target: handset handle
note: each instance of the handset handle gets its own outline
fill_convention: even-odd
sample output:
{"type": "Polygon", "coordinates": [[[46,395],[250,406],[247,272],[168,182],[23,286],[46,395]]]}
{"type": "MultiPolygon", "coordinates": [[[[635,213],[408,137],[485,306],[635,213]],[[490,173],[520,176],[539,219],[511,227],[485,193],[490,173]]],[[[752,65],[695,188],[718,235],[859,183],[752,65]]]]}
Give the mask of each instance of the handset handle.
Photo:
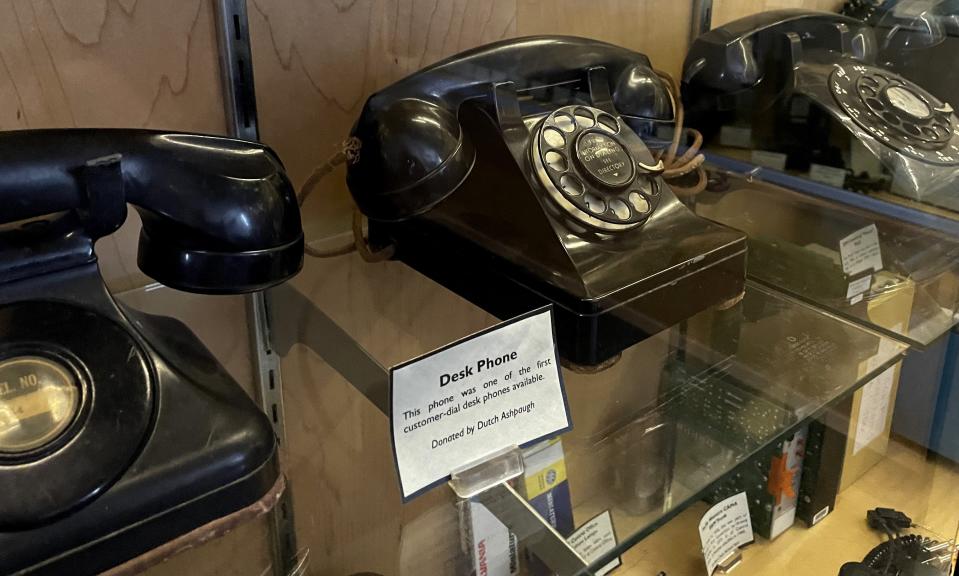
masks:
{"type": "Polygon", "coordinates": [[[788,76],[786,69],[798,64],[794,59],[801,58],[806,51],[832,55],[831,58],[850,57],[867,63],[875,59],[876,44],[873,32],[859,20],[834,13],[793,9],[784,9],[759,13],[736,20],[714,29],[698,37],[690,48],[684,63],[683,83],[689,85],[693,84],[723,93],[730,93],[750,88],[764,79],[770,67],[778,66],[777,76],[784,79],[788,76]]]}
{"type": "Polygon", "coordinates": [[[138,262],[143,271],[164,284],[193,292],[230,293],[261,289],[281,281],[298,271],[302,263],[303,237],[294,190],[277,156],[263,145],[223,137],[141,130],[103,129],[10,131],[0,133],[0,225],[58,212],[77,211],[97,218],[95,226],[86,226],[81,217],[81,232],[94,239],[119,227],[126,212],[113,210],[115,222],[105,222],[101,213],[90,212],[92,200],[110,203],[109,195],[120,195],[137,209],[143,221],[138,262]],[[110,159],[117,164],[118,179],[106,189],[97,185],[110,179],[90,178],[90,172],[107,173],[110,159]]]}
{"type": "Polygon", "coordinates": [[[714,29],[700,36],[704,41],[729,45],[741,42],[748,37],[760,34],[768,30],[791,23],[799,24],[816,20],[826,20],[855,27],[862,26],[862,22],[851,17],[830,12],[795,9],[781,9],[753,14],[736,20],[714,29]]]}

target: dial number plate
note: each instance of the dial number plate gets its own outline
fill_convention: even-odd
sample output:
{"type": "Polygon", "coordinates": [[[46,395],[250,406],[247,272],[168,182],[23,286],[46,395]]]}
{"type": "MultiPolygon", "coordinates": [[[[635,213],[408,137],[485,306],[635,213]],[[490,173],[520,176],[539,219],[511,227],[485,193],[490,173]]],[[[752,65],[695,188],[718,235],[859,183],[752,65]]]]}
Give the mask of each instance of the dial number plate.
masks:
{"type": "Polygon", "coordinates": [[[837,103],[856,123],[879,141],[900,153],[925,162],[940,165],[959,165],[959,124],[950,107],[908,80],[886,70],[866,65],[836,65],[829,79],[830,90],[837,103]]]}
{"type": "Polygon", "coordinates": [[[544,119],[537,129],[532,142],[531,157],[541,182],[557,205],[581,223],[605,231],[620,231],[634,228],[644,223],[658,204],[661,184],[655,176],[640,169],[630,151],[629,139],[639,139],[614,116],[596,108],[579,105],[560,108],[544,119]]]}
{"type": "Polygon", "coordinates": [[[55,439],[70,425],[80,407],[80,390],[70,368],[45,357],[35,356],[20,356],[0,361],[0,453],[17,454],[34,450],[42,447],[55,439]]]}

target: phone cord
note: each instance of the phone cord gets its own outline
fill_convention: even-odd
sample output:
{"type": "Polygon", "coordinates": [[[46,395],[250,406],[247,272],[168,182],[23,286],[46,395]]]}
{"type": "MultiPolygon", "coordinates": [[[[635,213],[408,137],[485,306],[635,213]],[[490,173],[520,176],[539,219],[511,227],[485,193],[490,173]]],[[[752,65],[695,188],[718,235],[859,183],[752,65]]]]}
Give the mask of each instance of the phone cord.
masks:
{"type": "Polygon", "coordinates": [[[706,171],[701,167],[706,158],[699,151],[703,141],[702,133],[692,128],[684,128],[684,109],[680,95],[680,88],[672,76],[665,72],[658,70],[654,71],[667,83],[676,118],[673,136],[669,147],[665,151],[660,151],[657,159],[662,159],[665,169],[662,175],[665,180],[675,180],[695,171],[697,175],[697,182],[691,187],[678,185],[674,182],[670,182],[670,186],[678,196],[693,196],[704,190],[707,184],[706,171]],[[680,157],[676,157],[680,141],[692,136],[693,141],[680,157]]]}
{"type": "MultiPolygon", "coordinates": [[[[349,254],[355,250],[366,262],[378,262],[391,258],[395,248],[391,245],[376,251],[372,250],[363,232],[363,216],[354,203],[352,219],[352,230],[353,240],[347,244],[327,249],[319,249],[304,243],[304,252],[311,257],[322,258],[329,258],[349,254]]],[[[346,162],[356,162],[361,146],[361,141],[355,137],[350,137],[342,142],[338,151],[323,163],[315,168],[309,177],[304,183],[297,196],[298,204],[301,208],[322,179],[332,172],[337,166],[346,162]]]]}

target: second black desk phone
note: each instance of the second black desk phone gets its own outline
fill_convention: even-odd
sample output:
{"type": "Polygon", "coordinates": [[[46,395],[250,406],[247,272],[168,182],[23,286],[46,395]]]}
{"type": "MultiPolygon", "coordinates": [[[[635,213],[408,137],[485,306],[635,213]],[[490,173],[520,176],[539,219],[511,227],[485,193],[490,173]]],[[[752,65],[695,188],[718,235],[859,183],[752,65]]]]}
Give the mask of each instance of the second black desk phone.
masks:
{"type": "Polygon", "coordinates": [[[547,303],[554,303],[560,352],[570,362],[585,365],[600,364],[641,339],[713,305],[737,299],[744,287],[745,237],[694,215],[679,202],[660,175],[663,169],[640,136],[651,134],[657,125],[673,123],[672,98],[644,55],[597,41],[573,37],[543,36],[505,41],[477,48],[437,63],[370,96],[352,133],[362,142],[358,160],[348,167],[348,185],[358,206],[369,218],[372,244],[395,244],[397,258],[503,319],[547,303]]]}
{"type": "Polygon", "coordinates": [[[959,196],[954,188],[959,174],[959,121],[949,103],[941,100],[914,82],[876,63],[877,47],[873,30],[856,19],[831,13],[794,10],[779,10],[752,15],[707,32],[694,41],[684,63],[683,94],[689,125],[702,131],[707,141],[718,139],[721,145],[776,152],[785,155],[785,169],[808,171],[814,163],[850,171],[849,183],[863,178],[860,188],[892,191],[912,199],[959,210],[959,196]]]}
{"type": "Polygon", "coordinates": [[[97,574],[219,518],[253,504],[280,487],[275,438],[269,421],[187,327],[173,319],[137,313],[116,303],[101,279],[93,249],[95,240],[116,230],[126,218],[127,201],[139,210],[143,222],[137,263],[144,272],[166,285],[193,292],[234,293],[265,289],[294,275],[302,265],[303,240],[295,194],[276,155],[262,145],[219,137],[134,130],[48,130],[0,132],[0,574],[97,574]]]}

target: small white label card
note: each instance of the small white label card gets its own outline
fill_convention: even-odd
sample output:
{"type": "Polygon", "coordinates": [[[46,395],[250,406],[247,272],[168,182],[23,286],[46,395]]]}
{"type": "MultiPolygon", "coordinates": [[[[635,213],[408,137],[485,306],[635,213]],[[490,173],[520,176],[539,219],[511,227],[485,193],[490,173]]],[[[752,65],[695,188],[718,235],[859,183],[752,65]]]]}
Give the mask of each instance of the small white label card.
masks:
{"type": "Polygon", "coordinates": [[[724,146],[744,148],[750,148],[752,139],[751,136],[751,128],[728,125],[723,125],[720,131],[720,144],[724,146]]]}
{"type": "Polygon", "coordinates": [[[391,421],[393,446],[403,499],[407,501],[449,478],[451,473],[513,446],[524,446],[570,429],[571,424],[555,341],[552,308],[546,307],[505,322],[392,368],[391,373],[391,421]]]}
{"type": "Polygon", "coordinates": [[[855,275],[867,270],[881,271],[883,267],[878,231],[875,224],[870,225],[856,231],[841,239],[839,245],[843,272],[848,275],[855,275]]]}
{"type": "MultiPolygon", "coordinates": [[[[583,557],[590,564],[605,554],[615,549],[617,541],[610,511],[606,510],[588,521],[570,535],[567,540],[571,547],[583,557]]],[[[592,573],[598,576],[605,576],[621,565],[623,561],[618,557],[592,573]]]]}
{"type": "Polygon", "coordinates": [[[808,175],[809,179],[832,186],[839,188],[843,187],[847,173],[845,169],[812,163],[809,170],[808,175]]]}
{"type": "Polygon", "coordinates": [[[895,366],[892,366],[864,386],[859,409],[853,451],[853,455],[857,454],[876,439],[882,435],[885,429],[889,411],[892,391],[895,380],[895,366]]]}
{"type": "Polygon", "coordinates": [[[708,575],[712,575],[716,568],[740,547],[754,540],[746,493],[741,492],[722,501],[710,508],[702,518],[699,524],[699,532],[708,575]]]}
{"type": "Polygon", "coordinates": [[[751,160],[753,164],[770,168],[784,172],[788,157],[787,154],[763,150],[753,150],[751,153],[751,160]]]}
{"type": "Polygon", "coordinates": [[[868,291],[871,286],[872,280],[872,273],[860,278],[852,281],[848,284],[846,298],[852,300],[857,298],[861,301],[861,295],[868,291]]]}

